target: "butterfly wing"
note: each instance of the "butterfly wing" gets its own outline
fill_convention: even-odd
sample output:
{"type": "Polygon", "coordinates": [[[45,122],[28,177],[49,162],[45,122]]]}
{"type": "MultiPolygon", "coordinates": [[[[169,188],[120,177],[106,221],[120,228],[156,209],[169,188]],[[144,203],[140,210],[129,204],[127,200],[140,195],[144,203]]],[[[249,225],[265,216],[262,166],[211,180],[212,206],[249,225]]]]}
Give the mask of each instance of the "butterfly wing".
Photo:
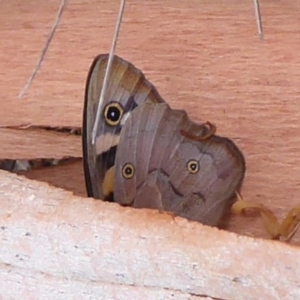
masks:
{"type": "Polygon", "coordinates": [[[208,139],[201,141],[192,141],[186,138],[182,141],[173,153],[164,159],[161,167],[167,175],[173,187],[182,198],[172,205],[170,209],[174,214],[212,226],[219,224],[223,216],[228,210],[232,203],[231,201],[236,193],[240,188],[244,177],[245,169],[245,165],[244,158],[239,150],[233,142],[226,138],[217,136],[213,136],[208,139]]]}
{"type": "Polygon", "coordinates": [[[177,215],[209,225],[218,225],[236,190],[240,188],[244,177],[245,169],[245,164],[243,155],[233,142],[226,138],[215,136],[202,140],[188,138],[181,134],[182,129],[190,135],[197,137],[206,135],[207,127],[191,122],[185,111],[172,109],[166,104],[144,103],[133,112],[126,123],[121,133],[120,142],[116,155],[115,184],[115,201],[121,204],[136,207],[153,208],[170,211],[177,215]],[[126,167],[130,167],[127,171],[126,167]]]}
{"type": "Polygon", "coordinates": [[[112,170],[115,160],[115,155],[119,139],[121,129],[131,111],[145,101],[156,102],[164,102],[156,89],[145,77],[143,73],[132,64],[125,60],[115,55],[113,59],[103,106],[101,109],[101,115],[99,124],[97,131],[95,145],[92,144],[92,133],[101,91],[108,60],[108,54],[102,54],[95,58],[90,68],[86,84],[82,131],[83,161],[86,186],[88,196],[100,199],[112,200],[113,186],[112,170]]]}

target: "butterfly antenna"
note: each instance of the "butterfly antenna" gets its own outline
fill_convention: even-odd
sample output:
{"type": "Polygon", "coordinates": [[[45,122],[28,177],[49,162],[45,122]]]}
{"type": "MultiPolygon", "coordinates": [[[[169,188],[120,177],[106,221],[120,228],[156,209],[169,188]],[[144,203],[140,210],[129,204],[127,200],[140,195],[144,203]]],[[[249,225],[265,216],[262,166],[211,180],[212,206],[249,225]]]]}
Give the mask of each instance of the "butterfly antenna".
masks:
{"type": "Polygon", "coordinates": [[[254,4],[256,20],[258,31],[259,36],[262,41],[263,38],[263,29],[261,15],[260,11],[259,0],[254,0],[254,4]]]}
{"type": "Polygon", "coordinates": [[[115,50],[116,46],[121,23],[125,5],[126,0],[121,0],[119,12],[116,23],[115,30],[111,47],[109,54],[108,62],[107,67],[105,71],[105,74],[101,91],[95,120],[92,132],[92,143],[94,146],[95,142],[96,136],[100,118],[102,105],[104,101],[104,98],[106,91],[108,83],[108,79],[110,72],[113,60],[115,50]]]}

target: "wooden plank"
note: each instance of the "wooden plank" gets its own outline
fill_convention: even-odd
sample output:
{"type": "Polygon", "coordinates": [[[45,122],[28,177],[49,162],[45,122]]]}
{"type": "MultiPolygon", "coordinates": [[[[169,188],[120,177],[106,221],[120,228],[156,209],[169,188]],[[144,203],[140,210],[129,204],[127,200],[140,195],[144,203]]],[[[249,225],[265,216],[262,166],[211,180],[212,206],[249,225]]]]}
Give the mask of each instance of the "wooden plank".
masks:
{"type": "Polygon", "coordinates": [[[145,294],[147,300],[152,295],[177,299],[195,299],[206,296],[217,299],[298,299],[300,295],[300,253],[298,248],[277,242],[250,238],[223,231],[152,210],[123,208],[118,205],[90,199],[73,196],[68,192],[6,172],[0,170],[1,206],[0,243],[0,280],[6,284],[0,285],[0,295],[9,295],[13,298],[29,299],[29,295],[36,297],[46,295],[51,299],[62,299],[76,290],[77,299],[141,299],[145,294]],[[7,282],[13,288],[7,293],[7,282]]]}
{"type": "Polygon", "coordinates": [[[11,159],[27,159],[50,158],[55,158],[59,159],[65,157],[82,157],[81,144],[81,137],[65,133],[50,131],[38,128],[32,129],[20,129],[0,128],[0,145],[1,143],[0,159],[10,158],[11,159]]]}

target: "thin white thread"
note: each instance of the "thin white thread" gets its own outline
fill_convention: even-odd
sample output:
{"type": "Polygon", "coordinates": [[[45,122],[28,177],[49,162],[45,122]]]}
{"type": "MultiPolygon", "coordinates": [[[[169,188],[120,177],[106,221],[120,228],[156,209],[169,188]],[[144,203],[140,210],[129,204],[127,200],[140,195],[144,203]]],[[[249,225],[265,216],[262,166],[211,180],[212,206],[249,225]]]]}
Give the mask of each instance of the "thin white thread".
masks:
{"type": "Polygon", "coordinates": [[[258,31],[259,36],[262,41],[263,38],[263,29],[261,15],[260,11],[259,0],[254,0],[254,4],[256,20],[258,31]]]}
{"type": "Polygon", "coordinates": [[[65,7],[67,0],[62,0],[54,22],[51,30],[41,54],[35,67],[33,71],[26,84],[18,96],[19,99],[22,99],[25,94],[30,86],[36,75],[39,69],[47,51],[52,40],[57,27],[58,27],[59,21],[60,23],[61,16],[65,7]]]}
{"type": "Polygon", "coordinates": [[[99,123],[102,105],[104,101],[104,98],[106,91],[108,83],[108,79],[111,68],[115,50],[118,36],[122,19],[123,14],[126,0],[121,0],[120,7],[119,11],[115,28],[115,30],[111,47],[109,55],[107,67],[106,69],[101,92],[98,104],[96,116],[94,124],[92,131],[92,144],[94,145],[95,143],[98,125],[99,123]]]}

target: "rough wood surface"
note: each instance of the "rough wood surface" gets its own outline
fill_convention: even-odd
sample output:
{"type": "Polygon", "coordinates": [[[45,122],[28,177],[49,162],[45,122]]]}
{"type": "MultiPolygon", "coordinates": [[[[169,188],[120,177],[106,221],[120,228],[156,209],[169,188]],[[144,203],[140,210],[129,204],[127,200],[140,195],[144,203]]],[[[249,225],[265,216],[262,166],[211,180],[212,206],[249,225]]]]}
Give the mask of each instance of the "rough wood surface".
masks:
{"type": "Polygon", "coordinates": [[[68,192],[0,170],[0,200],[1,206],[0,217],[0,295],[10,295],[2,299],[103,299],[211,299],[299,299],[300,295],[300,253],[298,248],[277,242],[240,236],[183,219],[151,210],[124,208],[118,205],[74,196],[68,192]]]}

